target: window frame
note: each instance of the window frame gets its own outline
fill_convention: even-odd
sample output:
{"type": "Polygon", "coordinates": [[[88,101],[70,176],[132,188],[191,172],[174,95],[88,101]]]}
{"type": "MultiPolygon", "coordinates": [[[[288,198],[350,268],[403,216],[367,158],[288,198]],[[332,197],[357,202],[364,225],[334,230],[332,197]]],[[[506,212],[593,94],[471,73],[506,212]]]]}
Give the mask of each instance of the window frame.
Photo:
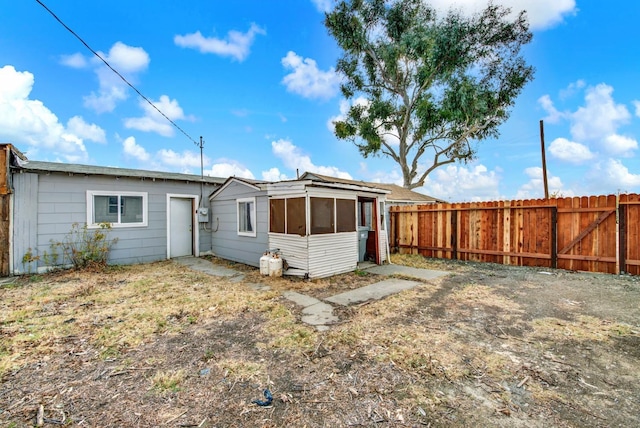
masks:
{"type": "MultiPolygon", "coordinates": [[[[148,226],[148,192],[118,191],[96,190],[88,190],[86,193],[87,228],[91,229],[95,229],[99,228],[101,224],[106,222],[95,222],[95,196],[112,197],[117,197],[117,201],[116,208],[118,218],[118,222],[108,222],[112,228],[135,228],[148,226]],[[121,223],[121,216],[124,215],[124,204],[121,197],[142,197],[142,222],[121,223]],[[117,206],[121,206],[119,211],[117,206]]],[[[112,204],[108,203],[107,210],[109,211],[112,204]]]]}
{"type": "Polygon", "coordinates": [[[236,199],[236,208],[237,220],[236,224],[237,236],[257,237],[257,229],[256,206],[256,197],[250,197],[248,198],[240,198],[236,199]],[[240,204],[246,204],[251,203],[251,210],[249,215],[251,224],[253,231],[248,231],[240,230],[240,204]]]}

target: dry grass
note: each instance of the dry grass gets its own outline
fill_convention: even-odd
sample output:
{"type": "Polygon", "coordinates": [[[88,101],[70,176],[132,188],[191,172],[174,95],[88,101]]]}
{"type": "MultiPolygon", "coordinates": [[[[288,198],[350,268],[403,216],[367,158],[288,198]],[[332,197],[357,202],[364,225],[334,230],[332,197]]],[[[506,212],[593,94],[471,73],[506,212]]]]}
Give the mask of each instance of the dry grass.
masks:
{"type": "Polygon", "coordinates": [[[0,350],[0,376],[22,364],[56,351],[65,338],[79,336],[87,337],[90,345],[98,350],[103,359],[114,358],[158,335],[175,334],[194,324],[231,317],[248,310],[263,312],[273,319],[274,325],[282,322],[282,315],[289,310],[278,302],[279,292],[256,293],[247,286],[189,271],[169,261],[156,264],[109,268],[101,274],[73,271],[61,272],[43,277],[37,276],[25,277],[16,286],[3,290],[2,309],[0,323],[3,341],[0,350]]]}
{"type": "MultiPolygon", "coordinates": [[[[624,397],[633,397],[633,380],[616,371],[615,389],[607,371],[597,372],[601,366],[630,373],[639,368],[632,357],[638,327],[582,312],[587,304],[559,308],[550,303],[543,316],[532,317],[527,293],[535,293],[540,283],[523,281],[512,291],[496,277],[462,264],[449,264],[420,257],[393,255],[393,263],[456,272],[451,277],[429,282],[382,300],[338,309],[341,322],[324,333],[300,322],[300,308],[282,297],[282,291],[293,290],[320,298],[374,282],[382,278],[358,272],[315,281],[260,276],[257,269],[213,259],[246,274],[242,283],[193,272],[170,262],[110,268],[101,273],[72,271],[23,278],[0,291],[0,379],[13,381],[0,391],[0,407],[11,408],[13,420],[29,421],[33,411],[31,399],[87,414],[86,425],[125,426],[380,426],[574,426],[591,425],[581,418],[599,402],[584,401],[585,392],[604,393],[633,410],[639,407],[624,397]],[[266,386],[274,393],[274,407],[262,410],[250,402],[259,398],[266,386]],[[38,395],[28,387],[43,382],[54,385],[52,392],[38,395]],[[577,348],[589,353],[593,366],[582,365],[584,357],[570,353],[577,348]],[[269,291],[256,291],[250,284],[268,285],[269,291]],[[573,395],[579,387],[583,394],[578,401],[573,395]],[[617,346],[632,354],[616,353],[617,346]],[[558,416],[557,405],[567,413],[558,416]],[[116,403],[104,397],[119,397],[116,403]],[[144,414],[131,409],[146,408],[144,414]]],[[[610,410],[606,403],[597,408],[598,416],[610,410]]]]}

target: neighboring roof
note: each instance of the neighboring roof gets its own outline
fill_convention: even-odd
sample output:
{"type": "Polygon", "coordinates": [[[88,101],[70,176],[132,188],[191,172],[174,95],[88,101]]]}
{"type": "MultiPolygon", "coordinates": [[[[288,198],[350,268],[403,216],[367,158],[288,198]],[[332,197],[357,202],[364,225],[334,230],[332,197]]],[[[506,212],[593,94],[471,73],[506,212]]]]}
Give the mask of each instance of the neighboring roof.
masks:
{"type": "Polygon", "coordinates": [[[252,188],[256,190],[266,190],[266,185],[270,182],[243,178],[233,177],[233,176],[226,179],[222,185],[209,195],[209,200],[213,199],[225,189],[232,183],[238,183],[252,188]]]}
{"type": "Polygon", "coordinates": [[[58,172],[83,175],[97,175],[123,177],[140,178],[161,179],[166,180],[204,182],[216,184],[221,184],[226,180],[224,178],[186,174],[156,171],[96,166],[92,165],[70,164],[52,162],[32,161],[21,161],[19,167],[13,167],[16,169],[33,172],[58,172]]]}
{"type": "Polygon", "coordinates": [[[358,185],[368,187],[372,187],[389,191],[386,198],[388,203],[431,203],[446,202],[436,198],[393,184],[368,182],[331,177],[314,173],[307,172],[302,175],[301,179],[315,179],[323,181],[358,185]]]}

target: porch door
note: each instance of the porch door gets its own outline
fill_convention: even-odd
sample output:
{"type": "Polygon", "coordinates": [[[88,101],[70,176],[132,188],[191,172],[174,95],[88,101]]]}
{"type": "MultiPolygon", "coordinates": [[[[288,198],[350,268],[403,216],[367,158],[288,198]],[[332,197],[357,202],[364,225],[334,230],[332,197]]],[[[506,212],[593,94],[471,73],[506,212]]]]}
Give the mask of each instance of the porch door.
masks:
{"type": "Polygon", "coordinates": [[[358,216],[359,220],[359,226],[365,226],[369,228],[368,236],[366,242],[366,257],[373,257],[376,264],[381,264],[378,239],[379,228],[378,223],[378,204],[376,198],[360,197],[359,196],[358,201],[359,212],[358,216]]]}
{"type": "Polygon", "coordinates": [[[182,198],[172,198],[170,200],[170,210],[169,214],[170,218],[170,245],[169,258],[184,256],[193,255],[193,204],[192,199],[182,198]]]}

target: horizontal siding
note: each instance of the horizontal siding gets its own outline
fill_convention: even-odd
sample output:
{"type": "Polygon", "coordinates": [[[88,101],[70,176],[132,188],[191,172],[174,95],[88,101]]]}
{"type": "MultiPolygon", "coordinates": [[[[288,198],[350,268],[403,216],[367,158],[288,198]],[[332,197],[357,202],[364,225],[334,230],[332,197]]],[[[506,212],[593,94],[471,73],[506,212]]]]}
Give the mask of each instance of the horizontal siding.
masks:
{"type": "Polygon", "coordinates": [[[230,182],[228,186],[221,190],[210,202],[210,207],[212,224],[211,239],[211,249],[216,256],[252,266],[259,267],[259,260],[268,246],[268,204],[266,192],[258,190],[253,187],[236,182],[230,182]],[[256,197],[256,237],[237,235],[237,199],[256,197]]]}
{"type": "Polygon", "coordinates": [[[308,259],[307,236],[276,234],[271,234],[269,234],[269,248],[276,248],[280,250],[281,256],[286,262],[290,268],[301,271],[304,273],[308,273],[308,259]]]}
{"type": "MultiPolygon", "coordinates": [[[[146,192],[148,196],[148,225],[144,227],[118,228],[112,229],[109,236],[119,240],[111,249],[109,264],[124,264],[143,263],[167,259],[167,194],[175,194],[197,196],[210,194],[217,186],[206,183],[203,187],[199,182],[119,177],[87,176],[76,174],[57,173],[47,174],[22,174],[14,174],[14,178],[21,186],[16,188],[16,209],[14,231],[15,241],[14,264],[17,273],[22,271],[22,258],[29,246],[34,248],[37,255],[41,256],[46,252],[51,254],[51,242],[62,242],[70,231],[73,223],[85,224],[87,219],[86,194],[87,190],[114,192],[146,192]]],[[[201,252],[211,250],[211,234],[204,230],[205,225],[198,225],[200,240],[197,244],[201,252]]],[[[37,267],[45,268],[42,256],[37,267]]]]}
{"type": "Polygon", "coordinates": [[[343,233],[320,235],[313,235],[309,236],[309,278],[320,278],[352,271],[356,269],[358,260],[358,237],[357,232],[350,232],[348,233],[343,233]]]}

